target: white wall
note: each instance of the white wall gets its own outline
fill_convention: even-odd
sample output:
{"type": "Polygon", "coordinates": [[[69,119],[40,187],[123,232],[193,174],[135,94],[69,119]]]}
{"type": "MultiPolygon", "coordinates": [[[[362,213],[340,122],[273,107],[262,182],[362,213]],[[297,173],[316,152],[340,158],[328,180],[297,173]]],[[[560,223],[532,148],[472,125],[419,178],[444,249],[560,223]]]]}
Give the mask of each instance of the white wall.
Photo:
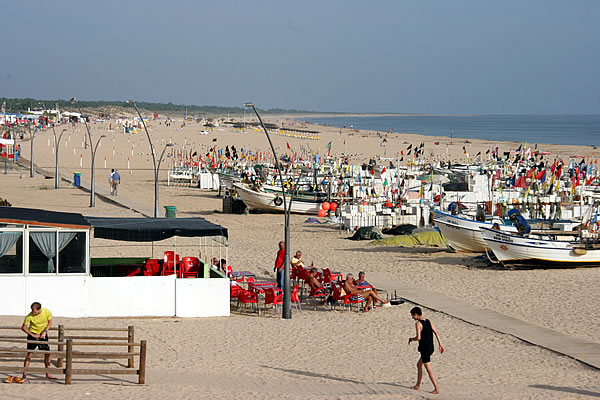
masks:
{"type": "Polygon", "coordinates": [[[30,310],[30,304],[36,300],[56,316],[69,317],[118,317],[141,316],[168,316],[195,317],[230,316],[229,299],[229,280],[216,278],[210,279],[175,279],[175,275],[151,277],[91,277],[83,275],[73,276],[33,276],[0,276],[0,315],[16,315],[25,316],[30,310]]]}
{"type": "Polygon", "coordinates": [[[101,316],[175,316],[175,301],[174,297],[175,283],[175,275],[165,276],[113,277],[94,277],[90,278],[88,315],[96,317],[101,316]]]}
{"type": "Polygon", "coordinates": [[[25,305],[28,311],[31,303],[37,301],[41,303],[43,308],[48,308],[54,315],[66,317],[80,317],[87,316],[88,304],[88,283],[89,277],[84,275],[74,276],[30,276],[26,278],[26,286],[24,300],[25,305]]]}
{"type": "Polygon", "coordinates": [[[226,316],[230,316],[230,298],[229,279],[219,278],[211,279],[176,279],[176,315],[180,317],[203,317],[226,316]]]}
{"type": "Polygon", "coordinates": [[[26,287],[25,282],[25,278],[22,274],[21,276],[0,276],[0,315],[20,315],[25,316],[29,311],[29,306],[26,305],[25,300],[26,287]]]}

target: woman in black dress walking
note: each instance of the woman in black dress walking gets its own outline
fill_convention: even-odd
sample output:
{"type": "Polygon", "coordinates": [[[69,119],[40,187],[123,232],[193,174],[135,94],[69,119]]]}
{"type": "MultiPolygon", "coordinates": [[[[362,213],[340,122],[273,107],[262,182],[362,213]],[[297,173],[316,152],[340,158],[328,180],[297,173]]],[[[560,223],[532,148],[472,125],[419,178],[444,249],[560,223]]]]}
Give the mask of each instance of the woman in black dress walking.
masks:
{"type": "Polygon", "coordinates": [[[410,312],[412,318],[416,321],[415,325],[416,329],[416,336],[408,339],[409,346],[412,341],[419,341],[418,350],[421,356],[417,364],[418,375],[416,384],[412,388],[419,391],[423,375],[422,368],[424,365],[435,389],[431,393],[436,394],[440,393],[436,378],[433,373],[430,361],[430,358],[434,351],[433,335],[435,334],[439,345],[440,353],[444,352],[440,337],[436,329],[431,321],[426,319],[422,315],[422,310],[418,307],[414,307],[410,312]]]}

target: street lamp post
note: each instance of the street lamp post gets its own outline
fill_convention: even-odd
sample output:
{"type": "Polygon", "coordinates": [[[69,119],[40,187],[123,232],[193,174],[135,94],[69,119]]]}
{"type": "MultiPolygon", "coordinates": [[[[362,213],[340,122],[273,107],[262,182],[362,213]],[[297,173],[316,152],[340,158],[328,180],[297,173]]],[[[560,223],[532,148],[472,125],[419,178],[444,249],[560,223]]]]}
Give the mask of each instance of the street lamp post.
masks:
{"type": "MultiPolygon", "coordinates": [[[[91,134],[86,118],[83,118],[84,122],[87,132],[87,138],[89,139],[91,155],[91,182],[90,203],[89,207],[95,207],[95,168],[94,170],[95,162],[95,155],[97,147],[100,141],[106,135],[102,135],[98,140],[95,147],[93,147],[91,134]]],[[[76,104],[79,110],[82,117],[83,117],[82,111],[76,98],[71,98],[71,103],[76,104]]]]}
{"type": "Polygon", "coordinates": [[[28,124],[29,133],[30,139],[30,177],[33,178],[34,176],[34,141],[36,133],[36,130],[34,129],[32,134],[30,122],[28,124]]]}
{"type": "Polygon", "coordinates": [[[90,136],[90,149],[92,153],[91,166],[91,190],[90,207],[95,207],[95,156],[97,148],[102,138],[106,137],[106,135],[101,135],[94,146],[90,136]]]}
{"type": "Polygon", "coordinates": [[[63,133],[68,129],[62,129],[61,133],[60,134],[57,139],[55,130],[53,125],[52,127],[54,136],[55,148],[56,153],[55,154],[55,189],[59,189],[59,153],[60,141],[62,137],[63,133]]]}
{"type": "Polygon", "coordinates": [[[171,147],[175,145],[172,143],[166,143],[160,156],[159,159],[156,169],[155,178],[155,183],[154,181],[155,187],[155,218],[159,217],[158,216],[159,198],[159,190],[158,179],[160,166],[165,152],[168,147],[171,147]]]}
{"type": "MultiPolygon", "coordinates": [[[[63,134],[67,129],[63,129],[58,137],[58,139],[55,130],[55,125],[56,124],[52,123],[52,127],[54,139],[55,149],[55,189],[59,189],[59,147],[61,138],[63,134]]],[[[44,102],[39,103],[42,105],[45,112],[46,108],[44,102]]],[[[58,119],[58,104],[57,106],[57,121],[58,119]]]]}
{"type": "Polygon", "coordinates": [[[290,266],[289,262],[290,258],[290,211],[292,198],[290,196],[290,208],[288,205],[286,198],[284,181],[282,177],[281,168],[274,146],[269,135],[268,131],[256,109],[255,105],[252,103],[245,103],[244,107],[252,108],[260,123],[265,133],[274,156],[276,169],[277,169],[282,189],[283,204],[284,210],[284,241],[285,245],[284,266],[284,292],[282,316],[285,319],[292,319],[291,304],[290,277],[290,266]]]}
{"type": "Polygon", "coordinates": [[[172,143],[167,144],[163,150],[158,166],[156,161],[154,147],[146,125],[144,120],[134,100],[128,100],[127,103],[132,104],[136,110],[140,118],[142,123],[149,142],[150,147],[152,155],[153,164],[154,170],[155,198],[154,211],[154,217],[158,218],[159,201],[158,178],[158,169],[160,166],[160,162],[166,148],[172,146],[172,143]]]}

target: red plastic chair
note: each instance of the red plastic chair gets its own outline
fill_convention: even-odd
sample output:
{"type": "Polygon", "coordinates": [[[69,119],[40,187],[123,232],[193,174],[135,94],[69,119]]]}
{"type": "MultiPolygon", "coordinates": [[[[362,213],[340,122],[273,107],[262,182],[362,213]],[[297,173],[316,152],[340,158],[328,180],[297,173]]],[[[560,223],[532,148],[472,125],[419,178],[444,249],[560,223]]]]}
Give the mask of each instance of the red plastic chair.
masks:
{"type": "Polygon", "coordinates": [[[247,290],[241,289],[241,292],[239,293],[238,300],[238,304],[237,309],[239,313],[240,305],[241,304],[246,305],[251,304],[252,308],[256,308],[258,312],[258,294],[247,290]]]}
{"type": "Polygon", "coordinates": [[[145,276],[159,276],[161,273],[161,260],[157,259],[149,259],[145,261],[145,262],[143,271],[145,276]]]}
{"type": "Polygon", "coordinates": [[[328,268],[323,268],[323,271],[324,283],[330,283],[339,282],[342,276],[342,274],[338,272],[333,272],[328,268]]]}
{"type": "Polygon", "coordinates": [[[186,278],[195,278],[200,271],[200,260],[196,257],[183,257],[181,263],[179,263],[179,267],[178,276],[186,278]]]}
{"type": "Polygon", "coordinates": [[[243,288],[238,285],[230,285],[230,299],[239,299],[239,297],[243,290],[243,288]]]}
{"type": "Polygon", "coordinates": [[[266,311],[266,306],[271,303],[272,306],[272,314],[274,315],[276,306],[283,304],[283,291],[278,288],[264,288],[265,298],[264,302],[265,306],[265,313],[266,311]]]}
{"type": "Polygon", "coordinates": [[[291,300],[292,304],[296,304],[298,310],[301,310],[299,294],[298,293],[299,287],[296,283],[296,286],[295,284],[291,293],[291,300]]]}
{"type": "Polygon", "coordinates": [[[361,310],[361,306],[365,307],[364,306],[365,299],[361,300],[362,296],[361,295],[360,299],[358,294],[348,294],[344,296],[343,297],[344,308],[349,307],[351,311],[353,305],[356,304],[360,313],[361,310]]]}
{"type": "Polygon", "coordinates": [[[245,279],[246,282],[249,283],[255,282],[255,278],[251,276],[246,276],[245,279]]]}
{"type": "Polygon", "coordinates": [[[163,266],[162,270],[161,275],[169,275],[174,274],[174,268],[175,264],[179,264],[180,262],[179,255],[176,255],[174,251],[165,251],[163,261],[163,266]]]}
{"type": "Polygon", "coordinates": [[[343,298],[343,297],[341,293],[341,289],[335,282],[331,284],[332,290],[332,305],[333,309],[335,309],[339,300],[343,298]]]}
{"type": "Polygon", "coordinates": [[[311,288],[310,292],[309,297],[313,299],[314,307],[315,311],[317,307],[317,301],[320,299],[326,299],[328,295],[328,293],[327,288],[323,287],[319,287],[321,288],[311,288]]]}
{"type": "Polygon", "coordinates": [[[233,268],[230,266],[228,266],[227,269],[227,276],[230,277],[233,272],[233,268]]]}

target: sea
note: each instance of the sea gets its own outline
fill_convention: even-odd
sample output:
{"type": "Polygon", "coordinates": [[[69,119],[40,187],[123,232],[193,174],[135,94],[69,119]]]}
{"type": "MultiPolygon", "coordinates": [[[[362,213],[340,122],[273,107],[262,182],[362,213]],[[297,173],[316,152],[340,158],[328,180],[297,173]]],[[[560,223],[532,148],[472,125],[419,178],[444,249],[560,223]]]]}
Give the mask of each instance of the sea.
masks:
{"type": "Polygon", "coordinates": [[[302,118],[307,122],[325,125],[383,132],[406,133],[412,133],[430,136],[445,136],[454,138],[479,139],[494,141],[513,141],[532,144],[539,143],[569,145],[600,146],[600,115],[483,115],[395,116],[371,116],[340,116],[321,118],[302,118]]]}

